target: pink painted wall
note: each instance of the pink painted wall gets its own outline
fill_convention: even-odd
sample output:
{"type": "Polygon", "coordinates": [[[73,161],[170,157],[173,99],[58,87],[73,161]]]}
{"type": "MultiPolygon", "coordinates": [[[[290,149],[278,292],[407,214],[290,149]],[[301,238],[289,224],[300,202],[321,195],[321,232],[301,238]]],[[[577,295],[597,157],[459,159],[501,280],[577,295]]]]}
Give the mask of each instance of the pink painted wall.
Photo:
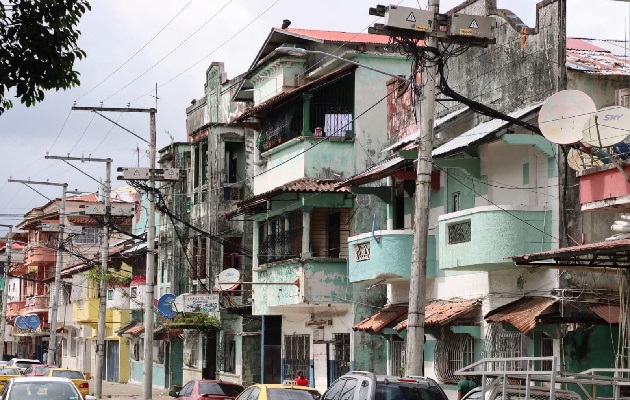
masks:
{"type": "MultiPolygon", "coordinates": [[[[583,204],[606,199],[610,199],[628,195],[630,195],[630,184],[620,172],[615,168],[595,172],[594,173],[582,176],[579,179],[580,203],[583,204]]],[[[630,166],[625,166],[626,173],[630,173],[630,166]]]]}

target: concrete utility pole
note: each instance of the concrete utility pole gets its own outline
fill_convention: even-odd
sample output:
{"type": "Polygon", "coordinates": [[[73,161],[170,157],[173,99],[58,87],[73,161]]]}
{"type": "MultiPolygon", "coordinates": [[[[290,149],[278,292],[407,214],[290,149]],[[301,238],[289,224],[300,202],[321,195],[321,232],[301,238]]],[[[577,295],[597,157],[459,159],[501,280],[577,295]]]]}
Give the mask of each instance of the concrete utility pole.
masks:
{"type": "Polygon", "coordinates": [[[64,240],[64,229],[67,220],[66,215],[66,201],[67,183],[39,182],[27,180],[17,180],[9,179],[8,182],[17,182],[29,185],[37,185],[62,186],[62,192],[61,203],[59,213],[59,221],[58,242],[52,299],[50,302],[51,306],[50,329],[50,336],[48,349],[47,364],[52,365],[56,365],[55,358],[57,335],[57,318],[61,279],[61,273],[63,262],[63,252],[62,247],[64,240]]]}
{"type": "Polygon", "coordinates": [[[6,249],[7,261],[6,261],[3,273],[3,282],[2,309],[0,317],[0,360],[2,360],[5,354],[4,350],[5,340],[7,307],[8,296],[7,291],[8,288],[7,283],[8,275],[8,271],[11,265],[12,239],[12,231],[13,225],[8,225],[0,224],[0,226],[9,228],[7,236],[7,245],[6,249]]]}
{"type": "Polygon", "coordinates": [[[146,289],[144,301],[145,317],[144,323],[145,329],[143,375],[143,400],[149,400],[152,398],[153,366],[153,346],[154,314],[154,290],[155,262],[154,258],[155,248],[155,209],[154,198],[155,180],[156,146],[156,108],[145,109],[141,108],[115,108],[93,107],[75,107],[71,110],[81,110],[94,112],[147,143],[149,146],[149,190],[147,194],[148,201],[147,244],[146,269],[146,289]],[[133,132],[121,126],[114,121],[102,115],[101,112],[148,112],[150,115],[150,127],[149,142],[141,138],[133,132]]]}
{"type": "Polygon", "coordinates": [[[103,185],[103,200],[105,207],[104,223],[101,233],[101,274],[99,282],[99,309],[97,331],[96,360],[94,393],[99,399],[102,395],[102,381],[104,366],[105,333],[106,329],[106,313],[107,283],[105,279],[108,267],[109,245],[109,223],[111,212],[110,202],[111,194],[111,164],[113,160],[110,158],[105,159],[63,156],[46,156],[45,159],[56,159],[69,161],[96,162],[102,162],[106,163],[106,174],[105,181],[103,185]]]}

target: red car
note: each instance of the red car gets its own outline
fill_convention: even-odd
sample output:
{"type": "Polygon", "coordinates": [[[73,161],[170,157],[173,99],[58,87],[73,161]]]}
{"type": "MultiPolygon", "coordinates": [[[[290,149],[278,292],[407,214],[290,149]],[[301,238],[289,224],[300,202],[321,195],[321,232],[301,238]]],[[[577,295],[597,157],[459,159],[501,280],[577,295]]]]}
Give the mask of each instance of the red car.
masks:
{"type": "Polygon", "coordinates": [[[169,396],[176,398],[179,400],[232,400],[236,398],[238,394],[244,390],[244,386],[237,384],[214,380],[194,380],[189,382],[178,391],[170,391],[169,396]]]}
{"type": "Polygon", "coordinates": [[[47,375],[50,368],[57,368],[57,367],[53,365],[39,364],[32,364],[23,372],[23,376],[43,376],[47,375]]]}

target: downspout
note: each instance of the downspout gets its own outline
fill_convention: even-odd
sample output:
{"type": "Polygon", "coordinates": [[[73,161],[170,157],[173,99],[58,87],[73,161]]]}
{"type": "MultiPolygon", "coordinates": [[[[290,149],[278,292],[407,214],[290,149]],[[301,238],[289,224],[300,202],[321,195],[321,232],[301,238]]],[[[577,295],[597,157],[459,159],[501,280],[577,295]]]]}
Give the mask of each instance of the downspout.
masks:
{"type": "Polygon", "coordinates": [[[380,236],[376,236],[375,233],[376,218],[376,214],[375,212],[373,216],[372,229],[372,236],[376,242],[380,244],[380,236]]]}

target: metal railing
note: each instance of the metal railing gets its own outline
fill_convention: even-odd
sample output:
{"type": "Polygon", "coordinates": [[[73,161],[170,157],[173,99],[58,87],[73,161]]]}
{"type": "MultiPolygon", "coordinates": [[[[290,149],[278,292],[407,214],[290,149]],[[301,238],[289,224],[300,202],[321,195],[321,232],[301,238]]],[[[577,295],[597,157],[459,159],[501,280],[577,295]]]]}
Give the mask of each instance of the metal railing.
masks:
{"type": "Polygon", "coordinates": [[[302,227],[290,230],[267,235],[265,239],[261,241],[258,254],[260,264],[276,261],[280,261],[288,259],[300,257],[302,250],[302,227]]]}

